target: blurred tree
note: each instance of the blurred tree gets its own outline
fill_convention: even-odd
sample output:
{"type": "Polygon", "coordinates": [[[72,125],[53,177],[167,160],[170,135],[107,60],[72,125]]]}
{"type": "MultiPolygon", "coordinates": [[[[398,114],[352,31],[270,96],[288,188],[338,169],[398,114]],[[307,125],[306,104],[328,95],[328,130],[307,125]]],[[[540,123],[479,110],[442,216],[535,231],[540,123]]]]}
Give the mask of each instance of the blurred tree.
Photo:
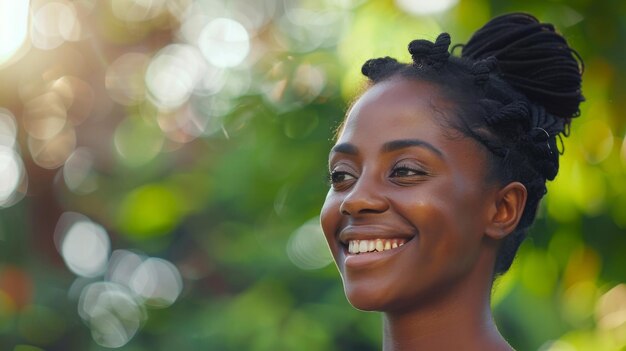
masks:
{"type": "Polygon", "coordinates": [[[0,343],[2,350],[203,350],[378,350],[381,341],[379,315],[354,311],[347,303],[316,222],[327,189],[325,166],[333,133],[361,86],[360,65],[368,58],[389,54],[408,61],[405,44],[417,37],[434,38],[442,29],[451,33],[454,42],[462,42],[491,16],[510,11],[526,11],[555,24],[585,59],[584,92],[587,99],[566,143],[560,174],[550,187],[539,218],[511,271],[497,282],[493,301],[501,330],[518,350],[626,350],[626,123],[620,113],[626,109],[626,52],[620,44],[626,40],[624,1],[457,1],[277,0],[247,1],[31,0],[29,10],[0,6],[0,38],[0,107],[0,246],[0,343]]]}

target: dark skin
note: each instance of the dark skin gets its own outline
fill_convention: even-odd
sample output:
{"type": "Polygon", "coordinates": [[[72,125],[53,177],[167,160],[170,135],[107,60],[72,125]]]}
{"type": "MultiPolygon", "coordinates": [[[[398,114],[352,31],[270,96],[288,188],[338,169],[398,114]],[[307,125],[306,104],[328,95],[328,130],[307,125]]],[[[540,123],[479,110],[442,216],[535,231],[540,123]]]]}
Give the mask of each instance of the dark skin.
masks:
{"type": "Polygon", "coordinates": [[[513,350],[497,331],[491,315],[490,300],[495,259],[501,239],[513,231],[521,216],[526,198],[526,189],[518,182],[502,185],[488,181],[485,149],[472,139],[464,137],[441,121],[453,105],[440,96],[437,87],[429,83],[399,78],[391,78],[368,89],[351,108],[337,142],[328,157],[332,184],[322,210],[321,223],[328,243],[342,278],[346,295],[352,305],[360,310],[384,312],[384,351],[417,350],[513,350]],[[395,240],[404,244],[394,249],[371,252],[348,253],[349,242],[374,241],[378,239],[382,242],[395,240]]]}

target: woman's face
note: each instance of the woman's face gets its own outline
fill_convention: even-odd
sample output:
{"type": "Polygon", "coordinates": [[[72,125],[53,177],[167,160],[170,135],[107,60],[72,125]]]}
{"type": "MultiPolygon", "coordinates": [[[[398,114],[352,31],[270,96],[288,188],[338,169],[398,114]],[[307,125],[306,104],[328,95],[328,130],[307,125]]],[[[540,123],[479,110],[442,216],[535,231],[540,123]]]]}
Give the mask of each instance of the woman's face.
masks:
{"type": "Polygon", "coordinates": [[[376,84],[363,94],[349,112],[343,129],[329,156],[332,186],[328,193],[321,214],[321,224],[344,284],[345,293],[352,305],[359,309],[385,311],[402,310],[446,292],[468,278],[485,252],[484,230],[488,222],[489,204],[495,191],[485,183],[486,165],[484,152],[477,143],[446,127],[442,120],[446,104],[432,84],[410,80],[395,79],[376,84]]]}

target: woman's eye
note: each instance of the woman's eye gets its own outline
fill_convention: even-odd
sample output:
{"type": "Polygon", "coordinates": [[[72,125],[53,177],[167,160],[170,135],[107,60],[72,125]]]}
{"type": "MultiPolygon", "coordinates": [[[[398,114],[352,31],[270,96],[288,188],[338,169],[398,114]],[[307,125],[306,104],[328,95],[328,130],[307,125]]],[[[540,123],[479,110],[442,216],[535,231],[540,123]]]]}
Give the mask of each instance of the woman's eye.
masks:
{"type": "Polygon", "coordinates": [[[332,171],[329,178],[330,178],[331,185],[335,186],[340,185],[340,184],[350,180],[356,179],[354,176],[347,172],[343,171],[332,171]]]}
{"type": "Polygon", "coordinates": [[[402,166],[401,167],[397,167],[392,171],[390,176],[393,177],[405,177],[422,176],[427,174],[425,171],[408,167],[402,166]]]}

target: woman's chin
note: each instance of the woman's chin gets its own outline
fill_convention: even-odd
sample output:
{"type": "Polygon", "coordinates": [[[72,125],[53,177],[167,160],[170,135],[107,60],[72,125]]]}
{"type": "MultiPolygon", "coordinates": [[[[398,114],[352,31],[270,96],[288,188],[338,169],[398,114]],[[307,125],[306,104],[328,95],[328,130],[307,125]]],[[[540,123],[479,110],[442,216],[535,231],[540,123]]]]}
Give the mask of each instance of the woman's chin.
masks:
{"type": "Polygon", "coordinates": [[[345,291],[346,296],[350,304],[355,308],[362,311],[384,311],[387,304],[383,296],[381,296],[380,292],[370,291],[363,289],[356,289],[346,288],[345,291]]]}

